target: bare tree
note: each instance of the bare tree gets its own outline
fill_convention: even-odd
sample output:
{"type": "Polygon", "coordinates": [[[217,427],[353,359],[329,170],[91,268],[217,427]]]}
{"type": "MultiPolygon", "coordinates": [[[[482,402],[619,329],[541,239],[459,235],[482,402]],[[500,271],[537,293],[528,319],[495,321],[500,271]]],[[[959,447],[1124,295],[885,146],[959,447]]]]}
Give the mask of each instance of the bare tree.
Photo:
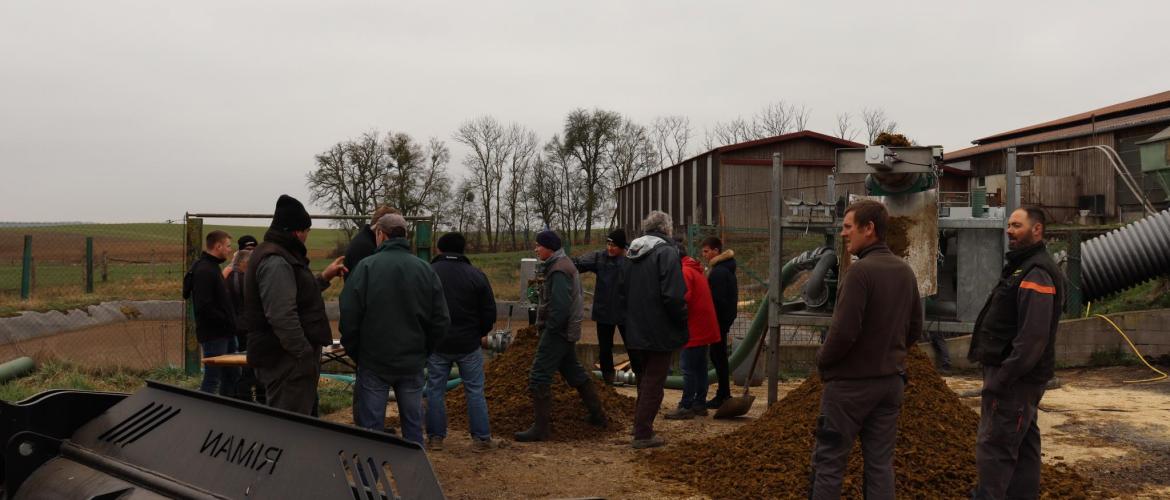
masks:
{"type": "Polygon", "coordinates": [[[837,136],[842,139],[852,141],[856,136],[856,131],[852,129],[852,116],[847,112],[836,114],[836,127],[835,131],[837,136]]]}
{"type": "MultiPolygon", "coordinates": [[[[379,140],[376,132],[367,132],[359,140],[339,142],[326,151],[315,156],[317,167],[307,175],[307,184],[310,190],[310,201],[334,213],[353,215],[369,215],[381,201],[386,190],[387,168],[388,163],[385,149],[379,140]]],[[[349,236],[360,226],[360,221],[341,226],[349,236]]]]}
{"type": "Polygon", "coordinates": [[[717,122],[710,128],[706,130],[704,148],[708,150],[717,148],[723,146],[751,140],[758,138],[755,127],[741,117],[728,122],[717,122]]]}
{"type": "Polygon", "coordinates": [[[657,150],[659,166],[663,168],[680,163],[687,158],[688,146],[692,133],[689,118],[679,115],[656,117],[652,124],[652,134],[657,150]]]}
{"type": "Polygon", "coordinates": [[[590,243],[592,227],[599,203],[599,193],[603,192],[603,182],[609,167],[603,159],[603,155],[612,144],[617,130],[621,123],[621,116],[615,112],[596,109],[589,111],[577,108],[566,117],[564,128],[564,147],[572,157],[576,159],[584,176],[584,194],[585,228],[584,243],[590,243]]]}
{"type": "Polygon", "coordinates": [[[498,196],[502,179],[503,167],[508,156],[508,146],[505,129],[494,117],[485,116],[465,122],[454,135],[454,140],[465,145],[471,149],[464,161],[471,174],[471,180],[475,185],[482,209],[484,231],[488,240],[488,244],[493,251],[498,250],[498,239],[493,229],[491,217],[493,213],[492,206],[493,199],[499,205],[498,196]]]}
{"type": "MultiPolygon", "coordinates": [[[[612,147],[608,150],[607,157],[610,173],[606,188],[610,192],[648,173],[659,163],[650,132],[644,127],[624,118],[617,132],[612,147]]],[[[607,203],[612,197],[606,197],[607,205],[611,205],[614,209],[607,225],[611,229],[616,219],[616,192],[613,198],[614,203],[607,203]]]]}
{"type": "MultiPolygon", "coordinates": [[[[558,212],[559,186],[556,173],[551,162],[547,162],[543,157],[537,156],[534,161],[533,169],[525,200],[530,203],[530,209],[538,217],[542,227],[551,227],[555,225],[558,212]]],[[[554,142],[559,143],[559,138],[555,138],[544,148],[548,151],[554,142]]]]}
{"type": "Polygon", "coordinates": [[[867,108],[862,109],[862,118],[866,131],[868,144],[872,144],[881,133],[894,133],[897,128],[897,123],[889,118],[883,108],[867,108]]]}
{"type": "Polygon", "coordinates": [[[387,190],[385,194],[385,202],[398,209],[405,215],[417,215],[437,209],[450,190],[450,180],[445,171],[450,155],[446,145],[440,140],[432,138],[426,147],[414,140],[409,134],[401,133],[386,133],[384,147],[389,160],[387,170],[387,190]]]}
{"type": "Polygon", "coordinates": [[[587,225],[588,216],[586,199],[589,188],[586,174],[573,153],[556,134],[544,147],[545,167],[554,173],[554,181],[556,185],[556,218],[560,219],[559,226],[570,242],[575,241],[583,224],[587,225]]]}
{"type": "Polygon", "coordinates": [[[782,101],[766,105],[752,117],[752,139],[781,135],[791,131],[794,123],[794,111],[792,106],[782,101]]]}
{"type": "Polygon", "coordinates": [[[799,107],[794,105],[790,108],[792,112],[794,131],[802,131],[807,130],[807,126],[813,111],[802,104],[799,107]]]}
{"type": "MultiPolygon", "coordinates": [[[[517,221],[522,217],[526,220],[522,204],[526,195],[525,187],[531,166],[537,156],[538,140],[536,133],[518,124],[514,124],[509,127],[507,137],[510,152],[507,171],[507,188],[504,193],[504,197],[507,204],[507,223],[512,250],[517,249],[517,221]]],[[[528,228],[525,224],[526,235],[528,228]]]]}

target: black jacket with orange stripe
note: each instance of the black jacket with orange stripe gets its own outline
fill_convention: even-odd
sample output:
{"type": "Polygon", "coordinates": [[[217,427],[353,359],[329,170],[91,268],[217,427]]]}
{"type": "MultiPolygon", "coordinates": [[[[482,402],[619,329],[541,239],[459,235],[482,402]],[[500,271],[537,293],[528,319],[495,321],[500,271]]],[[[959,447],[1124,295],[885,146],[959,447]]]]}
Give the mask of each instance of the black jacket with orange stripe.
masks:
{"type": "Polygon", "coordinates": [[[1007,388],[1016,382],[1045,383],[1053,377],[1055,364],[1055,337],[1064,301],[1064,277],[1048,253],[1045,244],[1041,242],[1030,247],[1009,252],[999,282],[990,295],[976,322],[968,355],[969,360],[988,366],[998,366],[996,378],[986,389],[992,392],[1007,388]]]}

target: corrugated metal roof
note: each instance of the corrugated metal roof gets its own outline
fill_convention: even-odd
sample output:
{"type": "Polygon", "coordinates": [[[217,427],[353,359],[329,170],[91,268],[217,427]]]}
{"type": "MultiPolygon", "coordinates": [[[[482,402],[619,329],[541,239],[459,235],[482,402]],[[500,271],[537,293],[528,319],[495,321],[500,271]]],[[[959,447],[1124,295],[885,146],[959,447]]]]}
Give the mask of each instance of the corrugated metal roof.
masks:
{"type": "Polygon", "coordinates": [[[1083,124],[979,145],[944,154],[944,161],[952,161],[962,159],[984,153],[1001,150],[1010,147],[1017,147],[1052,141],[1068,139],[1116,130],[1154,123],[1170,121],[1170,107],[1151,111],[1083,124]]]}
{"type": "MultiPolygon", "coordinates": [[[[665,170],[670,169],[716,152],[723,153],[804,138],[815,139],[836,144],[843,148],[856,148],[865,147],[865,145],[812,131],[803,130],[801,131],[729,145],[724,146],[700,153],[683,161],[640,177],[618,187],[619,189],[647,178],[665,170]]],[[[784,165],[792,165],[794,160],[786,160],[784,165]]],[[[772,164],[770,158],[766,164],[772,164]]],[[[811,162],[820,160],[807,160],[811,162]]]]}
{"type": "Polygon", "coordinates": [[[974,144],[982,144],[999,141],[1020,135],[1029,135],[1055,128],[1062,128],[1084,122],[1098,121],[1113,118],[1120,114],[1128,114],[1142,108],[1170,105],[1170,90],[1160,93],[1108,106],[1042,123],[1029,126],[996,134],[973,141],[974,144]]]}

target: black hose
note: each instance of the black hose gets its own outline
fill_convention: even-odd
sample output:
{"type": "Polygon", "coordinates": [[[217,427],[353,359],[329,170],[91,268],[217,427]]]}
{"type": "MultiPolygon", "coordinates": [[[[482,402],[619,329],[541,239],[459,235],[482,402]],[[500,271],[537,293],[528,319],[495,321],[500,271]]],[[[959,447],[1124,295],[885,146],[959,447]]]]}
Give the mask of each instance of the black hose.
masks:
{"type": "Polygon", "coordinates": [[[1085,300],[1092,301],[1130,288],[1160,276],[1170,274],[1170,208],[1086,241],[1082,248],[1082,269],[1085,300]]]}

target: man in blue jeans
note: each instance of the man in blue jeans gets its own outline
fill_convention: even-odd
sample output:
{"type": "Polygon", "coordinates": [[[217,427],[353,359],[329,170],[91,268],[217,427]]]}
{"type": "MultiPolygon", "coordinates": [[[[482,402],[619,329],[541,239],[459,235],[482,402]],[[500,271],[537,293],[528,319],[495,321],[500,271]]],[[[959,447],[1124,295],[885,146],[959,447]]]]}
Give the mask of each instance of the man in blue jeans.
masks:
{"type": "Polygon", "coordinates": [[[360,427],[383,432],[388,392],[392,388],[395,392],[403,437],[423,445],[421,399],[424,382],[423,368],[428,357],[449,327],[450,320],[441,282],[428,263],[413,255],[408,241],[406,220],[399,214],[388,214],[378,220],[375,229],[378,250],[352,269],[339,299],[341,342],[347,353],[357,365],[357,378],[354,389],[354,423],[360,427]]]}
{"type": "MultiPolygon", "coordinates": [[[[231,236],[223,230],[209,232],[205,239],[205,250],[184,277],[183,297],[192,301],[196,325],[196,336],[205,359],[237,351],[235,309],[219,266],[231,255],[231,236]]],[[[240,369],[236,367],[205,365],[200,391],[234,397],[240,369]]]]}
{"type": "Polygon", "coordinates": [[[467,401],[468,419],[473,442],[473,451],[484,451],[498,448],[503,442],[491,438],[487,404],[484,394],[484,374],[481,347],[482,340],[492,329],[496,319],[496,307],[493,291],[484,273],[473,266],[464,254],[465,240],[463,235],[457,232],[444,234],[437,242],[439,253],[430,264],[442,283],[447,306],[451,319],[451,326],[428,359],[426,426],[429,450],[440,451],[447,434],[447,420],[445,402],[447,380],[453,364],[458,366],[467,401]]]}

